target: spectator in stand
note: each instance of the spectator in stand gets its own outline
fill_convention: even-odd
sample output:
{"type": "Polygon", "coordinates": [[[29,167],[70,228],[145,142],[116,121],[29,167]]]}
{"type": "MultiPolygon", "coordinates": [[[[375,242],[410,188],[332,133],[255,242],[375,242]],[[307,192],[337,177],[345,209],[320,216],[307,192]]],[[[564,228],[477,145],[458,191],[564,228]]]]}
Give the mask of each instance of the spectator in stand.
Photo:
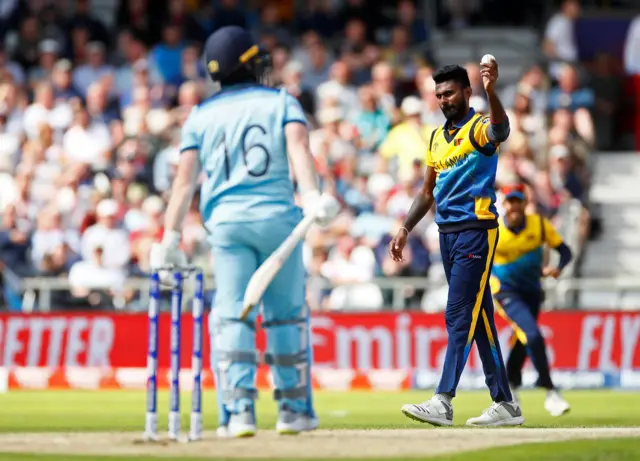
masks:
{"type": "Polygon", "coordinates": [[[174,24],[180,27],[182,31],[182,35],[187,41],[191,41],[203,43],[207,39],[211,26],[209,21],[200,19],[195,15],[188,12],[185,0],[168,0],[168,12],[167,16],[162,22],[174,24]]]}
{"type": "Polygon", "coordinates": [[[12,60],[20,64],[26,72],[33,66],[37,64],[39,54],[38,49],[41,39],[37,16],[27,16],[22,21],[16,37],[12,40],[13,44],[9,46],[9,53],[12,60]]]}
{"type": "Polygon", "coordinates": [[[93,307],[122,307],[124,290],[127,272],[122,268],[116,267],[109,267],[105,265],[105,249],[97,242],[91,249],[90,258],[75,263],[71,268],[68,277],[71,288],[71,293],[75,298],[79,298],[93,307]]]}
{"type": "Polygon", "coordinates": [[[28,79],[30,87],[33,88],[42,82],[50,79],[55,64],[59,56],[60,48],[59,44],[54,40],[50,39],[46,39],[39,44],[38,51],[39,51],[38,64],[32,67],[28,75],[28,79]]]}
{"type": "Polygon", "coordinates": [[[150,64],[161,77],[163,84],[176,87],[181,83],[182,59],[182,53],[186,46],[183,40],[181,28],[175,24],[168,24],[163,27],[162,38],[162,42],[154,47],[150,53],[150,64]]]}
{"type": "Polygon", "coordinates": [[[86,107],[78,106],[74,111],[74,117],[72,125],[65,134],[63,140],[64,157],[66,162],[73,164],[75,163],[84,164],[96,170],[101,170],[105,168],[109,160],[109,156],[111,147],[111,137],[108,129],[106,125],[99,121],[92,122],[86,107]]]}
{"type": "Polygon", "coordinates": [[[338,106],[347,119],[353,119],[358,112],[359,108],[358,96],[355,88],[350,83],[349,69],[346,62],[338,60],[331,66],[330,79],[318,86],[317,91],[317,99],[322,100],[328,98],[336,98],[338,106]]]}
{"type": "Polygon", "coordinates": [[[315,30],[324,38],[331,38],[337,32],[339,24],[331,8],[331,0],[308,0],[306,9],[297,17],[298,31],[315,30]]]}
{"type": "Polygon", "coordinates": [[[544,45],[543,49],[547,59],[551,62],[550,69],[550,73],[553,78],[558,78],[563,65],[566,63],[572,64],[577,62],[578,58],[578,50],[574,32],[575,22],[580,14],[580,4],[578,0],[563,0],[560,11],[551,17],[546,27],[544,45]]]}
{"type": "Polygon", "coordinates": [[[393,67],[394,74],[398,82],[403,84],[412,83],[414,80],[418,69],[426,64],[424,57],[420,51],[412,48],[411,37],[409,30],[404,25],[400,25],[393,28],[389,45],[382,54],[383,59],[393,67]]]}
{"type": "Polygon", "coordinates": [[[9,204],[4,210],[2,217],[2,230],[0,230],[0,270],[7,267],[17,274],[22,275],[28,275],[32,273],[32,265],[28,258],[28,254],[31,243],[31,231],[29,227],[24,226],[24,220],[20,219],[15,206],[9,204]]]}
{"type": "Polygon", "coordinates": [[[106,64],[105,60],[106,54],[105,47],[101,42],[89,42],[86,46],[86,53],[87,59],[86,64],[79,66],[73,73],[73,82],[76,89],[85,97],[86,97],[89,86],[93,83],[100,80],[107,74],[114,74],[115,72],[112,66],[106,64]]]}
{"type": "Polygon", "coordinates": [[[554,111],[560,109],[567,109],[574,112],[582,108],[591,109],[594,103],[594,95],[592,89],[580,85],[580,78],[575,68],[571,65],[564,65],[560,70],[558,74],[558,87],[550,90],[548,105],[549,110],[554,111]]]}
{"type": "Polygon", "coordinates": [[[409,33],[409,40],[411,43],[424,45],[429,40],[429,33],[424,20],[418,17],[417,13],[416,6],[413,0],[399,0],[397,7],[398,24],[405,27],[409,33]]]}
{"type": "Polygon", "coordinates": [[[39,214],[37,222],[37,227],[32,237],[31,259],[33,266],[40,271],[45,272],[50,271],[54,267],[67,272],[73,263],[79,259],[80,245],[80,238],[76,229],[64,229],[63,217],[59,210],[51,207],[45,209],[39,214]]]}
{"type": "Polygon", "coordinates": [[[424,154],[429,147],[429,143],[433,127],[423,125],[421,120],[423,107],[420,99],[414,96],[409,96],[402,101],[401,109],[404,120],[393,128],[380,146],[379,151],[381,156],[387,161],[396,160],[396,164],[398,175],[412,172],[414,161],[424,162],[424,154]]]}
{"type": "Polygon", "coordinates": [[[316,33],[316,38],[310,39],[305,48],[305,52],[308,59],[309,65],[304,69],[303,74],[302,85],[308,89],[315,92],[321,84],[328,80],[332,63],[332,59],[325,45],[316,33]]]}
{"type": "Polygon", "coordinates": [[[373,87],[370,85],[363,85],[359,91],[359,105],[362,109],[356,117],[354,123],[358,131],[360,143],[359,148],[365,152],[375,152],[386,137],[391,127],[391,122],[389,118],[379,107],[373,87]]]}
{"type": "MultiPolygon", "coordinates": [[[[75,8],[73,15],[65,25],[68,30],[78,27],[83,27],[87,29],[91,38],[104,44],[108,45],[110,41],[108,32],[104,24],[91,16],[91,0],[75,0],[74,4],[75,8]]],[[[52,20],[55,21],[55,16],[52,20]]],[[[61,23],[63,21],[56,21],[61,23]]],[[[56,12],[55,8],[53,11],[56,12]]]]}
{"type": "Polygon", "coordinates": [[[382,307],[383,300],[380,288],[371,282],[375,274],[375,256],[372,250],[363,245],[359,245],[355,238],[349,235],[342,235],[338,240],[336,247],[330,254],[327,261],[321,265],[321,274],[334,285],[338,285],[331,293],[329,301],[329,310],[341,310],[347,307],[351,309],[378,309],[382,307]]]}
{"type": "Polygon", "coordinates": [[[304,87],[302,83],[303,73],[303,65],[297,61],[289,61],[285,66],[283,70],[283,87],[298,100],[306,116],[312,120],[316,111],[315,95],[311,91],[304,87]]]}
{"type": "Polygon", "coordinates": [[[400,113],[397,109],[398,101],[398,92],[396,87],[396,83],[394,79],[393,68],[389,63],[383,61],[374,65],[372,71],[372,84],[376,93],[376,97],[381,108],[390,118],[393,123],[397,123],[400,117],[400,113]]]}
{"type": "Polygon", "coordinates": [[[599,53],[596,57],[590,78],[590,86],[594,94],[595,102],[592,113],[595,132],[595,142],[599,150],[612,150],[614,142],[615,127],[621,103],[621,97],[623,93],[623,88],[622,83],[616,74],[614,68],[615,64],[612,56],[604,53],[599,53]]]}
{"type": "Polygon", "coordinates": [[[33,103],[28,106],[24,111],[23,126],[25,133],[29,139],[34,139],[38,137],[40,132],[40,125],[46,123],[52,126],[59,134],[68,127],[70,126],[73,120],[73,111],[70,105],[65,102],[61,102],[55,103],[53,86],[47,82],[37,86],[33,103]]]}
{"type": "Polygon", "coordinates": [[[82,95],[75,87],[72,80],[72,63],[66,59],[61,59],[56,62],[53,68],[51,81],[53,85],[55,103],[58,104],[64,102],[68,102],[73,98],[81,99],[82,95]]]}
{"type": "Polygon", "coordinates": [[[627,75],[633,80],[629,86],[633,89],[635,112],[635,148],[640,151],[640,14],[638,14],[631,23],[628,30],[625,43],[624,58],[624,68],[627,75]]]}
{"type": "Polygon", "coordinates": [[[117,218],[118,211],[118,203],[111,199],[105,199],[99,203],[96,211],[98,222],[86,230],[82,237],[81,244],[81,255],[84,260],[91,260],[94,255],[94,251],[99,245],[104,251],[102,261],[103,267],[118,269],[125,269],[129,263],[130,257],[130,248],[128,236],[126,232],[118,227],[117,218]]]}

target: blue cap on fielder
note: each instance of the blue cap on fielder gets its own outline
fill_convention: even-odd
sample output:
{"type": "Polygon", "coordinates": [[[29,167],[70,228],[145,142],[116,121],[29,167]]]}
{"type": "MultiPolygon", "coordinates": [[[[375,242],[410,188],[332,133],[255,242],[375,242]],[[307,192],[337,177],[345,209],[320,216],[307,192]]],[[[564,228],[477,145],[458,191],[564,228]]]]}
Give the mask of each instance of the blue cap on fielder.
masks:
{"type": "Polygon", "coordinates": [[[505,199],[511,199],[526,200],[525,191],[524,185],[520,184],[515,184],[517,185],[513,185],[502,187],[501,191],[505,199]]]}
{"type": "Polygon", "coordinates": [[[213,80],[220,80],[231,74],[243,65],[248,63],[263,52],[260,48],[254,41],[249,32],[238,26],[227,26],[219,29],[208,38],[205,45],[204,54],[205,64],[210,75],[213,80]]]}

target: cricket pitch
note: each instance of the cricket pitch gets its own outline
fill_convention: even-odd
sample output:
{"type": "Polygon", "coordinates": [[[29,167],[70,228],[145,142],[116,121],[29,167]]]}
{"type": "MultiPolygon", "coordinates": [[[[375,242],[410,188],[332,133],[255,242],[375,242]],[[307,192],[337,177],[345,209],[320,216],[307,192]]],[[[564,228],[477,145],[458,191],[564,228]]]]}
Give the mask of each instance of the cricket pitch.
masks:
{"type": "Polygon", "coordinates": [[[203,440],[192,443],[136,443],[141,434],[126,432],[63,433],[29,433],[0,435],[0,444],[3,452],[61,454],[106,455],[138,455],[191,457],[226,458],[289,458],[296,459],[313,458],[426,457],[435,455],[526,443],[625,437],[640,437],[640,428],[495,428],[491,429],[463,428],[452,428],[436,429],[431,427],[423,429],[388,429],[356,430],[348,429],[320,430],[295,436],[278,436],[274,431],[260,431],[256,437],[247,439],[218,439],[214,432],[206,432],[203,440]]]}

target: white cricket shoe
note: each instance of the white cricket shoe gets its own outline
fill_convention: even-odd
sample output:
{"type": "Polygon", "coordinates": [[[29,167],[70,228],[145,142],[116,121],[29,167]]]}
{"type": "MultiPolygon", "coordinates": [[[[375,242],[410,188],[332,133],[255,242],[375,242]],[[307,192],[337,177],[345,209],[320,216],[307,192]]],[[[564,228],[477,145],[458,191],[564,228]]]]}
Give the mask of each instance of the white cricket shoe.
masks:
{"type": "Polygon", "coordinates": [[[278,419],[276,425],[276,431],[281,435],[295,435],[301,432],[310,431],[317,429],[319,425],[319,421],[318,418],[299,413],[293,412],[287,409],[280,409],[278,419]]]}
{"type": "Polygon", "coordinates": [[[544,405],[545,409],[554,417],[562,416],[570,410],[570,405],[561,395],[557,390],[549,390],[546,397],[544,405]]]}
{"type": "Polygon", "coordinates": [[[241,413],[231,415],[227,426],[219,426],[216,432],[218,437],[234,438],[254,437],[257,431],[254,415],[249,410],[241,413]]]}
{"type": "Polygon", "coordinates": [[[406,404],[401,407],[401,411],[409,418],[420,422],[425,422],[437,426],[449,426],[453,425],[453,408],[449,401],[436,393],[431,399],[420,404],[406,404]]]}
{"type": "Polygon", "coordinates": [[[518,404],[514,402],[502,402],[498,403],[494,403],[478,417],[468,419],[465,425],[472,426],[516,426],[521,425],[525,422],[521,410],[518,404]]]}

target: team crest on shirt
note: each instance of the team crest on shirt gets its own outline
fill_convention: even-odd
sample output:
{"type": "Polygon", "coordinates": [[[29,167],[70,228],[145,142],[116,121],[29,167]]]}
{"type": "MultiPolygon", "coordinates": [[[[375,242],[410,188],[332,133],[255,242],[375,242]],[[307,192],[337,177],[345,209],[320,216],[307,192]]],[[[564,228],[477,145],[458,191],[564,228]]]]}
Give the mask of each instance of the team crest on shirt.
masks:
{"type": "Polygon", "coordinates": [[[462,138],[458,138],[454,140],[454,146],[460,146],[462,143],[463,139],[462,138]]]}

